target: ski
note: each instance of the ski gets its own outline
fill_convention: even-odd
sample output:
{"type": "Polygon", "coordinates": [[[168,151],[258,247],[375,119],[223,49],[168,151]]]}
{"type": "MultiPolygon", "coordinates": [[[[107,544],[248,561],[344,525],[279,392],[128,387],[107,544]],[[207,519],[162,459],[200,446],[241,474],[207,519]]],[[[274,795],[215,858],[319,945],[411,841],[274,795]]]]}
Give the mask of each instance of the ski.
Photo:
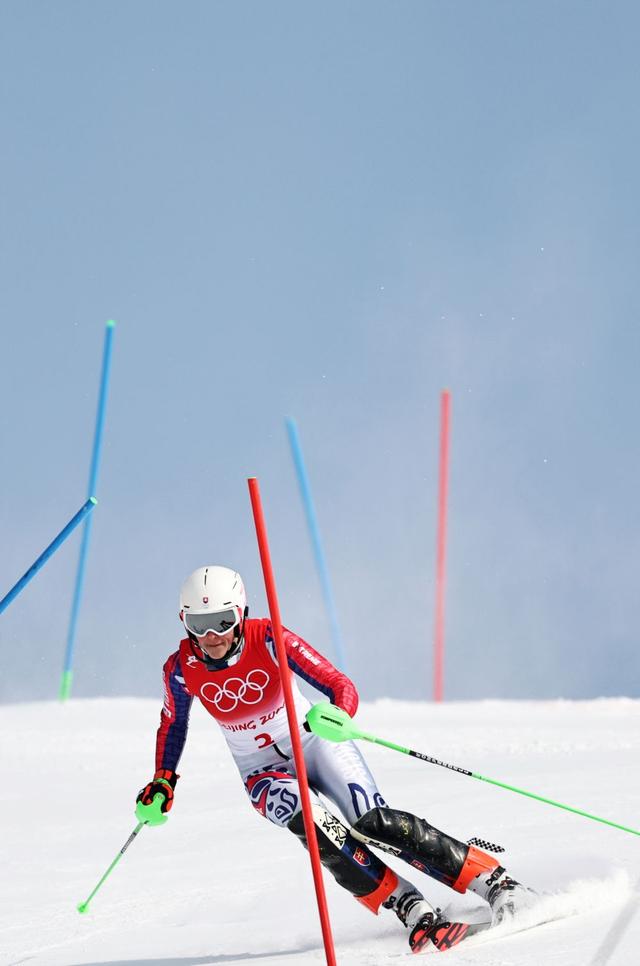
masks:
{"type": "Polygon", "coordinates": [[[413,953],[420,953],[434,947],[441,952],[447,951],[465,940],[482,933],[487,934],[480,940],[480,944],[506,938],[556,922],[569,917],[574,913],[555,912],[548,910],[544,913],[541,909],[541,918],[532,918],[526,915],[498,923],[483,921],[473,923],[457,922],[441,919],[431,923],[422,921],[418,923],[411,934],[409,942],[413,953]]]}
{"type": "Polygon", "coordinates": [[[440,952],[447,951],[467,938],[490,929],[492,924],[490,920],[476,923],[454,922],[440,920],[433,923],[424,925],[420,923],[414,928],[410,938],[411,949],[415,955],[433,946],[440,952]]]}

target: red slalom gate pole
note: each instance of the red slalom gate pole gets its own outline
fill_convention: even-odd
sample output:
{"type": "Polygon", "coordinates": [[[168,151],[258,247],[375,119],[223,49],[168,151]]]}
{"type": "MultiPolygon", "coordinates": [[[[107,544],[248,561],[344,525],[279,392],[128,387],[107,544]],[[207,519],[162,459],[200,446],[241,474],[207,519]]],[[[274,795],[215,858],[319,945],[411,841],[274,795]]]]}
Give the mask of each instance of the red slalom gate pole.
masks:
{"type": "Polygon", "coordinates": [[[441,394],[441,419],[438,512],[436,576],[436,602],[434,652],[434,674],[433,697],[436,702],[443,701],[444,683],[444,633],[445,611],[446,551],[447,506],[448,498],[449,458],[450,414],[450,392],[444,389],[441,394]]]}
{"type": "Polygon", "coordinates": [[[283,640],[280,613],[258,482],[257,478],[248,478],[248,484],[266,590],[285,700],[286,709],[296,769],[300,790],[304,825],[312,868],[326,957],[327,966],[336,966],[335,954],[327,905],[316,833],[312,812],[306,768],[296,715],[286,653],[283,640]]]}

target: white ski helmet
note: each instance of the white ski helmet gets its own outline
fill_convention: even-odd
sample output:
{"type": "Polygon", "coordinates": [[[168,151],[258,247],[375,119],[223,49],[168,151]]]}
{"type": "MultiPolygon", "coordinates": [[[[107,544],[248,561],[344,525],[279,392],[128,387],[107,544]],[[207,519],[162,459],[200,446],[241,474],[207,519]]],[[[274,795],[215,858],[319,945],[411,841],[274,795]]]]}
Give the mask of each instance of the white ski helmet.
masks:
{"type": "Polygon", "coordinates": [[[180,616],[190,637],[195,640],[206,635],[210,631],[222,635],[232,628],[237,628],[236,639],[241,635],[243,621],[247,612],[245,591],[243,581],[238,573],[228,568],[220,566],[206,566],[195,570],[183,583],[180,594],[180,616]]]}

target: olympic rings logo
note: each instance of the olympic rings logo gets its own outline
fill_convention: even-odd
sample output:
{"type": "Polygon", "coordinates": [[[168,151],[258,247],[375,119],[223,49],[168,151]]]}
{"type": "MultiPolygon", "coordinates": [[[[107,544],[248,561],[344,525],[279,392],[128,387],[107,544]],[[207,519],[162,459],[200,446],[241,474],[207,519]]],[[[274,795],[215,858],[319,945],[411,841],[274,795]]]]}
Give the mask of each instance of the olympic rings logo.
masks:
{"type": "Polygon", "coordinates": [[[209,703],[213,704],[220,713],[231,713],[237,708],[239,704],[254,705],[261,701],[270,678],[264,669],[253,669],[248,674],[246,680],[236,677],[228,678],[222,686],[212,682],[208,682],[201,687],[200,696],[209,703]]]}

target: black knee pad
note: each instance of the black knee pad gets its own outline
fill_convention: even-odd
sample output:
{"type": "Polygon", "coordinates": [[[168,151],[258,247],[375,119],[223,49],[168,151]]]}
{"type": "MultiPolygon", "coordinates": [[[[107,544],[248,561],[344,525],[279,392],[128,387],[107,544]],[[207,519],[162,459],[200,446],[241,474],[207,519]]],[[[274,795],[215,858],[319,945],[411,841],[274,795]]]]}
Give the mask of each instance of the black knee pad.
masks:
{"type": "Polygon", "coordinates": [[[469,849],[468,845],[451,837],[431,826],[424,820],[409,813],[386,807],[372,808],[354,824],[351,831],[354,837],[364,842],[378,847],[401,858],[435,878],[451,886],[456,882],[464,865],[469,849]]]}

